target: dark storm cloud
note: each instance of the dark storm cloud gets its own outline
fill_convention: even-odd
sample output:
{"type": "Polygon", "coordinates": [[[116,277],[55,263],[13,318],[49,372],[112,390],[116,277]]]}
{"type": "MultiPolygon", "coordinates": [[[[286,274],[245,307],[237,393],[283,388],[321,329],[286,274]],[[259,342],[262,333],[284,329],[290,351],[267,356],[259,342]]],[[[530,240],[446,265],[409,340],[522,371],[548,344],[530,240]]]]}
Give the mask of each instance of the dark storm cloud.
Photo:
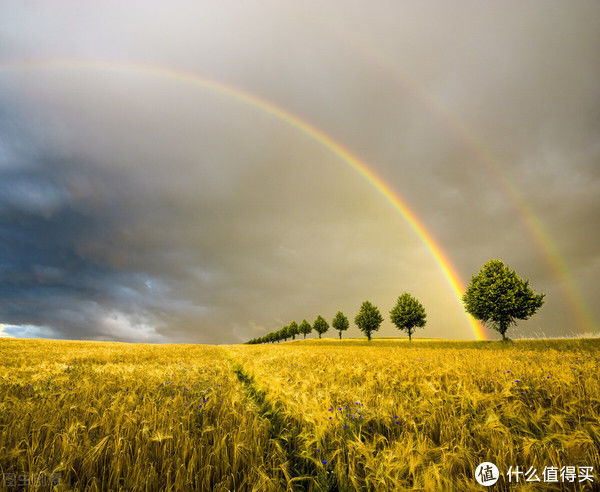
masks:
{"type": "MultiPolygon", "coordinates": [[[[191,84],[124,70],[88,70],[74,64],[69,68],[0,71],[0,192],[0,320],[6,333],[57,337],[224,342],[244,340],[297,318],[333,315],[340,307],[351,315],[367,297],[387,311],[400,292],[408,289],[423,300],[429,311],[428,336],[469,336],[462,310],[423,243],[397,212],[364,180],[328,150],[289,125],[234,98],[191,84]]],[[[524,217],[523,205],[545,230],[597,320],[600,315],[596,280],[600,272],[599,238],[600,108],[600,17],[597,2],[505,2],[488,6],[475,2],[286,3],[193,2],[177,5],[146,1],[137,5],[27,2],[0,6],[0,62],[23,59],[99,59],[177,68],[240,87],[279,105],[322,129],[371,165],[400,195],[434,236],[465,279],[489,258],[501,257],[547,294],[547,304],[533,320],[521,325],[523,335],[543,331],[551,336],[577,331],[565,281],[546,257],[549,242],[538,243],[524,217]],[[505,182],[523,199],[515,202],[505,182]]]]}
{"type": "MultiPolygon", "coordinates": [[[[98,168],[71,156],[49,155],[43,157],[23,156],[11,148],[11,155],[0,170],[0,241],[2,252],[0,263],[0,316],[5,324],[50,326],[64,336],[90,338],[105,337],[126,339],[154,335],[136,331],[140,318],[150,317],[148,297],[151,291],[152,273],[142,270],[123,268],[115,258],[119,256],[119,248],[128,246],[123,241],[132,218],[126,190],[134,191],[122,176],[116,177],[98,168]],[[117,313],[132,316],[131,333],[125,325],[120,332],[111,329],[110,320],[117,313]]],[[[23,135],[13,135],[15,141],[23,135]]]]}

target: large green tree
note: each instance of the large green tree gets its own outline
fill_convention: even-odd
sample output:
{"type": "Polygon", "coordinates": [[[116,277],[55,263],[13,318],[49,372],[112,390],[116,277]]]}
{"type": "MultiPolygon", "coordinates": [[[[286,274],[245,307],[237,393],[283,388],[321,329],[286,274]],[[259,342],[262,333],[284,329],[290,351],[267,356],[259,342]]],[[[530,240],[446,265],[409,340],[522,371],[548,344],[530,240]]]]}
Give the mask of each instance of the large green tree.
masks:
{"type": "Polygon", "coordinates": [[[305,318],[299,325],[299,330],[301,334],[303,334],[305,340],[307,334],[308,334],[312,331],[312,327],[305,318]]]}
{"type": "Polygon", "coordinates": [[[506,331],[512,324],[516,324],[517,319],[525,320],[531,316],[543,305],[545,294],[535,294],[529,286],[529,281],[519,278],[516,273],[501,261],[496,259],[488,261],[472,279],[463,297],[463,301],[467,312],[479,320],[491,326],[502,335],[502,339],[506,341],[506,331]]]}
{"type": "Polygon", "coordinates": [[[359,313],[355,318],[355,323],[362,332],[365,333],[369,341],[371,340],[371,332],[379,330],[379,329],[383,319],[377,307],[376,307],[368,301],[362,303],[359,313]]]}
{"type": "Polygon", "coordinates": [[[403,293],[398,299],[397,303],[390,312],[390,319],[398,329],[408,331],[409,341],[412,341],[412,335],[416,327],[423,327],[426,323],[426,314],[423,306],[419,301],[408,293],[403,293]]]}
{"type": "Polygon", "coordinates": [[[349,322],[346,316],[340,311],[338,311],[332,322],[332,327],[339,332],[339,338],[342,339],[342,331],[349,329],[349,322]]]}
{"type": "Polygon", "coordinates": [[[320,339],[322,334],[329,330],[329,326],[327,322],[323,317],[319,315],[314,322],[313,327],[313,328],[318,334],[320,339]]]}

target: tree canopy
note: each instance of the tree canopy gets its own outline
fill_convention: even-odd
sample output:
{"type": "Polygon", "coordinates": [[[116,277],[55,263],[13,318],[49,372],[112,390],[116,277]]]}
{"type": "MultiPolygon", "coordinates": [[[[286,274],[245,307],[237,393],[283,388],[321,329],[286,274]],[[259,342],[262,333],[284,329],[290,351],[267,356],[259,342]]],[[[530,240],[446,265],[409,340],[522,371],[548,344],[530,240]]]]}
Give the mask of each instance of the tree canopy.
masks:
{"type": "Polygon", "coordinates": [[[308,323],[306,319],[303,319],[299,326],[299,331],[306,339],[306,335],[309,334],[312,330],[312,326],[308,323]]]}
{"type": "Polygon", "coordinates": [[[349,322],[347,317],[340,311],[338,311],[334,318],[332,322],[332,327],[339,332],[339,338],[342,339],[342,331],[349,329],[349,322]]]}
{"type": "Polygon", "coordinates": [[[319,338],[321,338],[321,335],[326,332],[329,328],[329,326],[327,322],[323,317],[319,315],[316,319],[313,325],[313,329],[319,334],[319,338]]]}
{"type": "Polygon", "coordinates": [[[298,324],[294,321],[290,323],[290,324],[288,327],[288,332],[294,341],[295,340],[295,336],[300,333],[299,330],[298,324]]]}
{"type": "Polygon", "coordinates": [[[371,340],[371,333],[378,330],[383,320],[383,319],[377,307],[376,307],[368,301],[362,303],[359,313],[355,318],[355,323],[362,332],[365,333],[369,341],[371,340]]]}
{"type": "Polygon", "coordinates": [[[426,323],[426,313],[424,308],[419,301],[408,293],[403,293],[398,299],[397,303],[390,312],[390,319],[398,329],[408,331],[409,341],[412,341],[412,335],[416,327],[423,327],[426,323]]]}
{"type": "Polygon", "coordinates": [[[519,278],[514,270],[512,270],[500,260],[489,260],[472,279],[463,297],[463,301],[467,312],[477,319],[490,325],[502,335],[503,340],[506,340],[506,330],[519,319],[525,320],[534,314],[543,305],[545,294],[535,294],[529,286],[529,281],[519,278]]]}
{"type": "Polygon", "coordinates": [[[289,326],[285,326],[281,328],[279,332],[279,338],[284,340],[285,342],[290,337],[289,330],[289,326]]]}

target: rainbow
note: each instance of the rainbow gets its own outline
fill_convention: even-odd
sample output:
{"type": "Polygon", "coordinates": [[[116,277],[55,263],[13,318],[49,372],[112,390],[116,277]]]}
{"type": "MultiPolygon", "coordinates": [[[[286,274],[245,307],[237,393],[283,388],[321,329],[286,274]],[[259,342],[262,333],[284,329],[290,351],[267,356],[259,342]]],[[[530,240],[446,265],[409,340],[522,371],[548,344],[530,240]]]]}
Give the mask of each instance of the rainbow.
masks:
{"type": "MultiPolygon", "coordinates": [[[[434,114],[453,132],[455,137],[464,143],[494,177],[518,214],[551,270],[559,280],[582,333],[590,333],[597,332],[598,324],[573,279],[564,260],[550,235],[534,211],[508,177],[498,161],[477,136],[473,130],[460,120],[430,91],[420,85],[408,74],[398,68],[390,59],[362,41],[355,39],[350,31],[334,24],[331,19],[321,19],[320,22],[324,25],[326,32],[336,35],[339,39],[371,62],[393,74],[402,85],[434,114]]],[[[312,15],[307,18],[313,21],[319,21],[318,17],[312,15]]]]}
{"type": "MultiPolygon", "coordinates": [[[[0,70],[20,70],[50,68],[78,68],[120,71],[129,71],[178,81],[202,87],[236,99],[260,110],[290,125],[324,146],[354,169],[382,194],[405,219],[427,247],[460,303],[464,292],[464,286],[456,270],[440,246],[415,214],[393,189],[388,185],[366,164],[330,136],[299,117],[262,98],[233,86],[194,74],[173,69],[149,65],[111,62],[99,60],[59,60],[18,61],[0,64],[0,70]]],[[[465,313],[474,335],[478,340],[487,340],[488,338],[481,324],[471,316],[465,313]]]]}
{"type": "Polygon", "coordinates": [[[413,82],[414,93],[421,94],[421,99],[445,122],[447,127],[452,129],[456,136],[464,142],[467,147],[471,149],[492,175],[512,204],[521,220],[524,224],[553,273],[561,280],[561,285],[571,307],[573,313],[583,333],[595,332],[598,325],[570,273],[565,261],[562,257],[554,241],[537,215],[514,184],[510,180],[498,161],[471,129],[451,114],[441,103],[419,86],[413,82]]]}

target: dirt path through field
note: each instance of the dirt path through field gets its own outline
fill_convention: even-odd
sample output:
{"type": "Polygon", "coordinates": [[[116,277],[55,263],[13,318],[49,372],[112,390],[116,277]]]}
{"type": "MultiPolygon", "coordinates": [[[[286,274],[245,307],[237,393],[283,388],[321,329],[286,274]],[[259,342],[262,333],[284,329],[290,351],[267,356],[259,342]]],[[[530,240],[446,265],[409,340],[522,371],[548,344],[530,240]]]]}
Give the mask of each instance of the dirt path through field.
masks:
{"type": "Polygon", "coordinates": [[[266,392],[257,388],[253,378],[235,358],[232,353],[226,352],[226,357],[250,401],[257,406],[259,415],[270,424],[270,438],[274,440],[287,457],[287,461],[283,470],[289,483],[294,489],[305,490],[315,490],[319,491],[340,490],[335,475],[330,474],[316,463],[310,452],[303,436],[306,434],[305,423],[288,415],[273,407],[269,402],[266,396],[266,392]]]}

